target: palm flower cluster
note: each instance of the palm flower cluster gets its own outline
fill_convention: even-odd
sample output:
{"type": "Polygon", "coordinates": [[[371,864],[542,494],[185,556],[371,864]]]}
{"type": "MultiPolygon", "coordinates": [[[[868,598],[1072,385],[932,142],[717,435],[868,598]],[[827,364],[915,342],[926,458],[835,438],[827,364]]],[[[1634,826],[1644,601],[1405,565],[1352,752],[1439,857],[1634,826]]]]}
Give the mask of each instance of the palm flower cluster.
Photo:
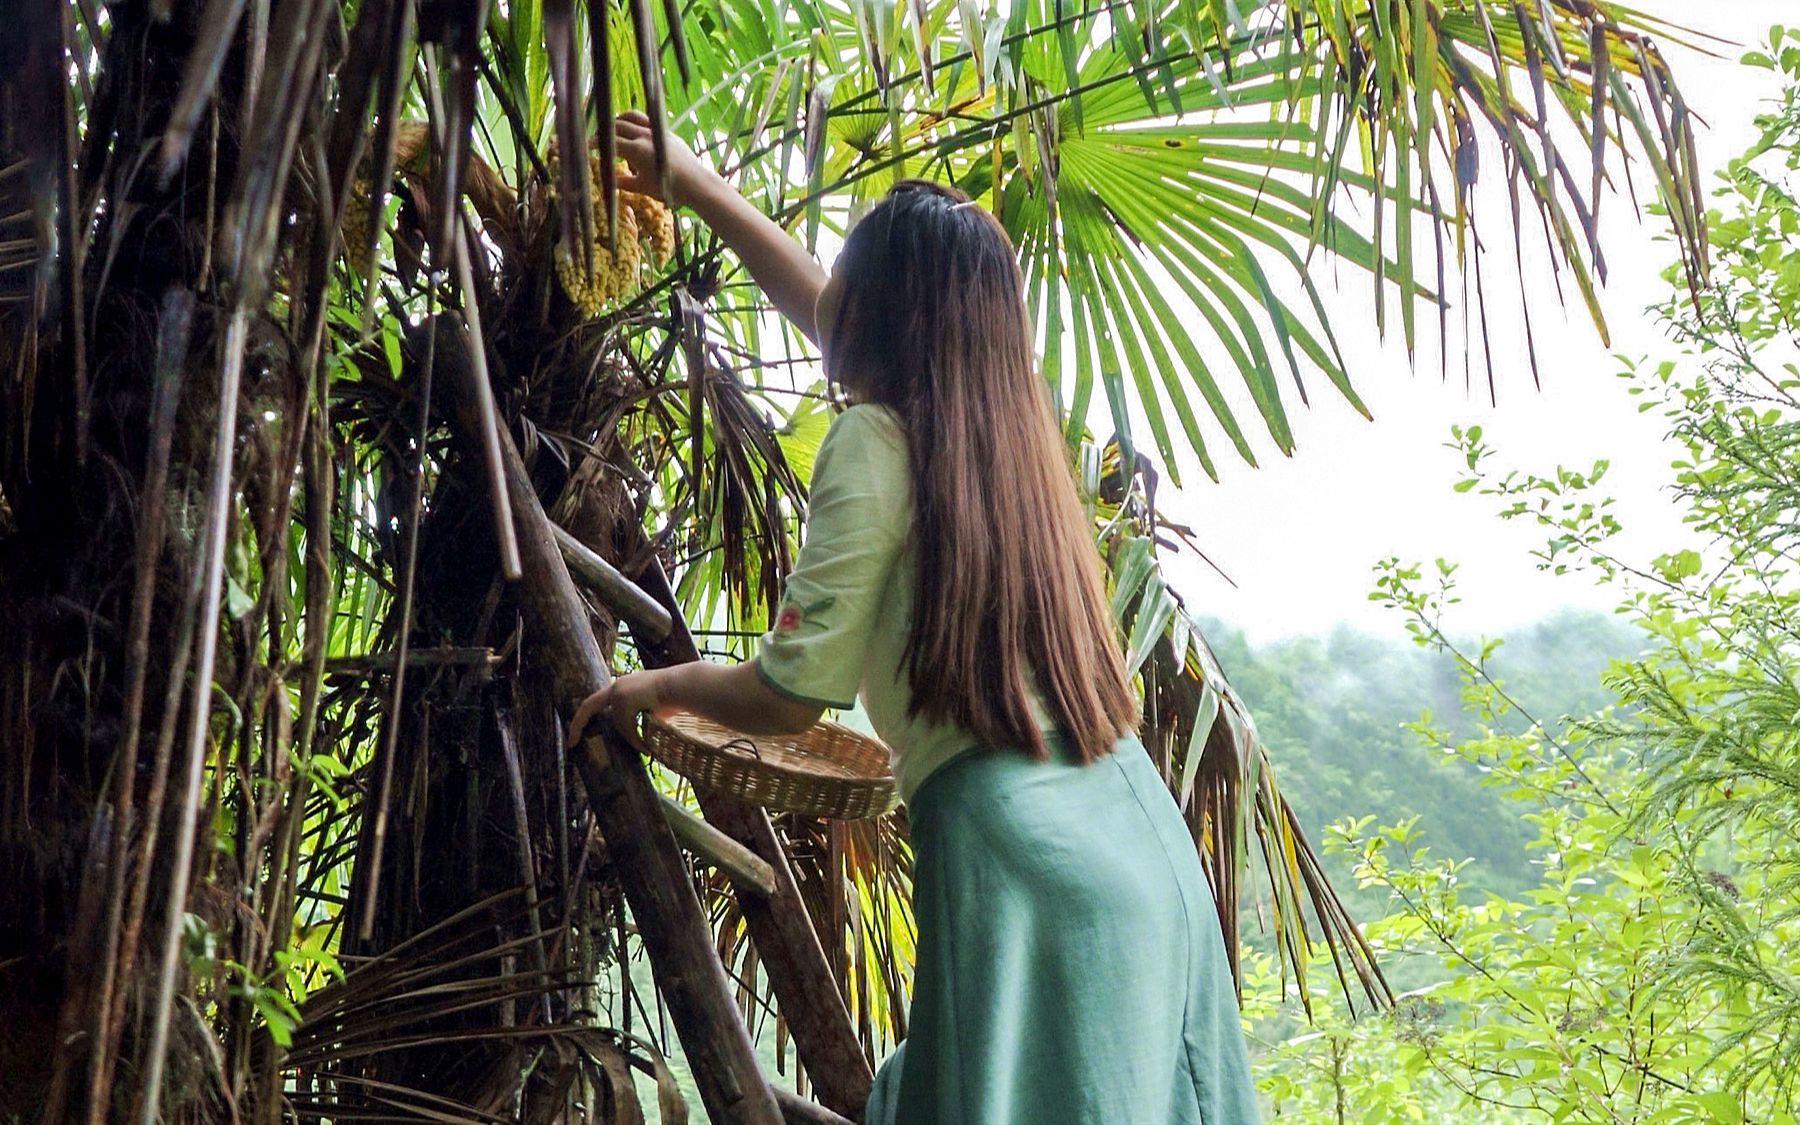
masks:
{"type": "MultiPolygon", "coordinates": [[[[359,277],[369,277],[377,242],[376,218],[371,209],[373,171],[370,158],[365,155],[351,190],[344,202],[341,225],[344,256],[359,277]]],[[[403,120],[396,123],[394,168],[399,172],[423,173],[428,156],[429,125],[423,120],[403,120]]]]}
{"type": "MultiPolygon", "coordinates": [[[[592,211],[584,228],[590,243],[579,248],[562,243],[555,249],[555,271],[565,294],[586,319],[596,316],[607,303],[635,292],[644,266],[646,245],[652,264],[664,264],[673,253],[675,238],[674,214],[664,203],[644,194],[622,190],[618,192],[617,227],[611,246],[603,236],[606,226],[599,154],[590,152],[588,165],[592,211]]],[[[551,192],[559,181],[559,155],[553,142],[549,152],[551,192]]]]}

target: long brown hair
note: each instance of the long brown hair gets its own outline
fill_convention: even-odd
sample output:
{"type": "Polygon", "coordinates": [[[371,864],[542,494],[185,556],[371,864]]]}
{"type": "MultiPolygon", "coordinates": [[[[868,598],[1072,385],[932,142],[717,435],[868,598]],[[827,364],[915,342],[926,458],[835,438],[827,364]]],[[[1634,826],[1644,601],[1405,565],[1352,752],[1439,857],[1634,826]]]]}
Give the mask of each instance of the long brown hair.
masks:
{"type": "Polygon", "coordinates": [[[1000,223],[958,190],[910,179],[899,183],[850,230],[838,267],[843,287],[827,346],[827,371],[864,399],[894,408],[904,422],[913,473],[914,534],[918,560],[914,619],[904,658],[912,690],[911,715],[959,725],[990,746],[1020,748],[1041,759],[1047,752],[1029,704],[1033,673],[1050,716],[1084,761],[1100,756],[1137,725],[1138,712],[1127,678],[1089,527],[1066,459],[1047,384],[1037,369],[1016,254],[1000,223]]]}

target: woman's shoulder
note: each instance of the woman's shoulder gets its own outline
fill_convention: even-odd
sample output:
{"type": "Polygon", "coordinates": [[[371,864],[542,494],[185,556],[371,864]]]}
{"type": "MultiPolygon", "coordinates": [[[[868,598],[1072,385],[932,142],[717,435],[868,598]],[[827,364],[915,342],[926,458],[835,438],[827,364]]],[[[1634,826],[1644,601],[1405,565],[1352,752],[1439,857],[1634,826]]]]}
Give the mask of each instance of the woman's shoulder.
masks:
{"type": "Polygon", "coordinates": [[[815,458],[810,488],[815,498],[859,494],[891,496],[909,486],[911,475],[910,454],[899,416],[887,407],[871,404],[857,404],[848,408],[833,419],[815,458]]]}
{"type": "Polygon", "coordinates": [[[829,427],[826,440],[834,449],[852,445],[865,450],[872,456],[905,458],[907,450],[905,429],[898,412],[885,405],[859,402],[848,407],[834,419],[829,427]]]}
{"type": "Polygon", "coordinates": [[[855,403],[845,408],[833,422],[833,428],[844,428],[872,433],[891,441],[904,443],[904,426],[899,414],[894,408],[883,404],[871,403],[855,403]]]}

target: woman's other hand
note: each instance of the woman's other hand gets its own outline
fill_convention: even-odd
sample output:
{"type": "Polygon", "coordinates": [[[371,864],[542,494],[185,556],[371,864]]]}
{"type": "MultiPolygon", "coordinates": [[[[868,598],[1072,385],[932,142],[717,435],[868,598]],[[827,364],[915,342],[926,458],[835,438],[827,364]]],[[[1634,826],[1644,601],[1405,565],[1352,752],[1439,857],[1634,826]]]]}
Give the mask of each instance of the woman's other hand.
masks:
{"type": "Polygon", "coordinates": [[[733,250],[780,312],[794,322],[802,333],[817,342],[815,312],[818,298],[828,276],[806,248],[746,200],[678,138],[664,129],[665,176],[659,183],[655,140],[650,120],[640,111],[627,111],[618,115],[614,125],[618,151],[628,165],[629,173],[620,177],[620,187],[662,199],[672,207],[685,207],[710,228],[733,250]]]}
{"type": "Polygon", "coordinates": [[[566,745],[571,748],[579,743],[593,717],[604,712],[617,730],[636,749],[643,750],[639,723],[641,714],[648,713],[664,718],[678,710],[664,699],[658,670],[643,670],[622,675],[581,702],[570,721],[566,745]]]}
{"type": "Polygon", "coordinates": [[[691,205],[694,187],[708,174],[708,170],[690,148],[670,131],[664,128],[664,156],[667,163],[666,182],[669,198],[664,197],[663,185],[656,174],[656,151],[652,127],[647,115],[634,109],[618,114],[614,126],[618,153],[627,163],[630,172],[619,179],[619,187],[660,199],[672,206],[691,205]]]}

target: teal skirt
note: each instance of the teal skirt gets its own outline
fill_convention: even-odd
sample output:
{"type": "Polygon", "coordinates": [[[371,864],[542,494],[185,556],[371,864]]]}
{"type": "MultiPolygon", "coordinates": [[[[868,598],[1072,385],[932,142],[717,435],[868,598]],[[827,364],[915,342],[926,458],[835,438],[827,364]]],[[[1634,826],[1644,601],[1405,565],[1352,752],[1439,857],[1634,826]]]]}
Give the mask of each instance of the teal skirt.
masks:
{"type": "Polygon", "coordinates": [[[1045,763],[1015,752],[970,751],[941,767],[926,780],[909,808],[914,856],[913,891],[919,941],[908,1037],[879,1069],[866,1114],[867,1125],[1253,1125],[1259,1117],[1220,927],[1202,868],[1177,807],[1139,740],[1129,736],[1110,754],[1085,767],[1059,746],[1045,763]]]}

